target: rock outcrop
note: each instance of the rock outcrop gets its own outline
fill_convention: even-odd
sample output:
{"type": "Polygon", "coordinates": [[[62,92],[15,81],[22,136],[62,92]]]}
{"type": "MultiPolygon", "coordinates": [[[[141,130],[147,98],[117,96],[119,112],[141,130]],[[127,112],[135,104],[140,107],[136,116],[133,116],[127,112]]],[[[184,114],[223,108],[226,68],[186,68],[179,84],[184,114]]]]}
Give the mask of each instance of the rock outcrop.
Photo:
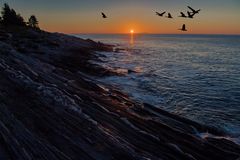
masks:
{"type": "Polygon", "coordinates": [[[106,76],[113,73],[96,65],[90,64],[89,60],[97,60],[99,55],[94,51],[112,51],[111,46],[89,40],[85,40],[57,33],[50,33],[28,29],[2,29],[0,33],[0,154],[0,159],[23,160],[37,159],[46,160],[83,160],[131,159],[142,160],[151,159],[214,160],[218,159],[233,160],[239,158],[240,146],[223,138],[202,138],[197,134],[207,132],[213,135],[225,137],[225,133],[213,128],[207,127],[181,117],[176,116],[150,105],[138,103],[132,100],[125,94],[111,86],[99,82],[93,77],[100,76],[106,76]]]}

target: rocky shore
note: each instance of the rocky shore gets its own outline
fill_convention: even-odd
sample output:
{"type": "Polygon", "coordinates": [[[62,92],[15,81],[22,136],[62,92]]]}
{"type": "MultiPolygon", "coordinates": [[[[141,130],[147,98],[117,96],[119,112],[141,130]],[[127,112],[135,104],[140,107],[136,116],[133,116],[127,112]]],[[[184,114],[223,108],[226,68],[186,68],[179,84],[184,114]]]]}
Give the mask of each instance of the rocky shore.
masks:
{"type": "Polygon", "coordinates": [[[157,159],[170,160],[237,160],[240,156],[240,146],[226,139],[227,135],[219,130],[202,125],[159,109],[148,104],[135,102],[119,90],[106,84],[101,83],[94,79],[98,76],[107,76],[114,73],[99,66],[91,64],[88,60],[99,60],[96,51],[112,51],[112,46],[90,40],[86,40],[57,33],[50,33],[38,30],[23,28],[6,28],[0,27],[0,160],[30,160],[34,159],[49,160],[87,160],[94,159],[98,160],[119,159],[153,160],[157,159]],[[207,133],[214,136],[202,137],[200,133],[207,133]]]}

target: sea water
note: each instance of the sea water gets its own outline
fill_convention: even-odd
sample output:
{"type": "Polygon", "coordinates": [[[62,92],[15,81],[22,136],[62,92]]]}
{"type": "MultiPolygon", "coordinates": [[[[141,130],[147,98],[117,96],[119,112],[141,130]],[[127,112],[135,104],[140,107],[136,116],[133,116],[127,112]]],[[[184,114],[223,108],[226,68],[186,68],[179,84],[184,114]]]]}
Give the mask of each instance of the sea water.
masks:
{"type": "Polygon", "coordinates": [[[217,127],[229,133],[235,137],[240,137],[240,36],[234,35],[174,35],[140,34],[116,34],[98,35],[94,34],[86,35],[76,35],[82,38],[88,38],[106,43],[115,45],[116,52],[100,52],[102,62],[95,62],[107,68],[111,68],[122,75],[116,76],[112,76],[100,78],[101,81],[114,85],[130,95],[133,99],[150,104],[173,113],[190,119],[206,125],[217,127]]]}

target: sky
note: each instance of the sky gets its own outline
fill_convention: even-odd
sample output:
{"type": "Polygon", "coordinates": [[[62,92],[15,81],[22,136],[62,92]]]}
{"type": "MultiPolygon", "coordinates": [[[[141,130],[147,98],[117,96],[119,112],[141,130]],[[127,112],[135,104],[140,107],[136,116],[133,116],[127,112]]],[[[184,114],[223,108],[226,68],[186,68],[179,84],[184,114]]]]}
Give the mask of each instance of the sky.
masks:
{"type": "Polygon", "coordinates": [[[19,13],[27,20],[33,13],[38,18],[41,28],[51,32],[74,33],[129,33],[131,29],[136,33],[150,33],[173,34],[180,33],[179,28],[181,28],[182,24],[186,24],[188,31],[187,33],[194,34],[240,34],[240,0],[4,0],[0,0],[0,5],[3,6],[3,3],[7,3],[19,13]],[[194,19],[184,18],[179,18],[179,11],[188,12],[188,5],[196,9],[201,9],[200,14],[197,14],[194,19]],[[170,19],[163,17],[159,17],[155,15],[155,11],[162,12],[164,11],[169,12],[173,15],[174,19],[170,19]],[[106,19],[101,18],[101,12],[103,12],[109,17],[106,19]]]}

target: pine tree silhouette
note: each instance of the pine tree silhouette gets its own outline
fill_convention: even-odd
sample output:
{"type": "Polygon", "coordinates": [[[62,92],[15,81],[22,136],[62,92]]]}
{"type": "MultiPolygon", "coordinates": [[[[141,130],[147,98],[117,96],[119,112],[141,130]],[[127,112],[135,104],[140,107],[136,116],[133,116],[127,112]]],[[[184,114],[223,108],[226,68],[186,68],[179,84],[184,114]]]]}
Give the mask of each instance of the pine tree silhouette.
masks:
{"type": "Polygon", "coordinates": [[[2,15],[2,19],[1,23],[4,25],[13,25],[22,26],[26,26],[26,22],[25,24],[23,17],[19,14],[17,14],[15,10],[10,8],[8,4],[6,3],[5,3],[1,13],[2,15]]]}
{"type": "Polygon", "coordinates": [[[32,27],[33,28],[39,28],[38,23],[38,21],[35,15],[31,15],[28,21],[28,26],[32,27]]]}

